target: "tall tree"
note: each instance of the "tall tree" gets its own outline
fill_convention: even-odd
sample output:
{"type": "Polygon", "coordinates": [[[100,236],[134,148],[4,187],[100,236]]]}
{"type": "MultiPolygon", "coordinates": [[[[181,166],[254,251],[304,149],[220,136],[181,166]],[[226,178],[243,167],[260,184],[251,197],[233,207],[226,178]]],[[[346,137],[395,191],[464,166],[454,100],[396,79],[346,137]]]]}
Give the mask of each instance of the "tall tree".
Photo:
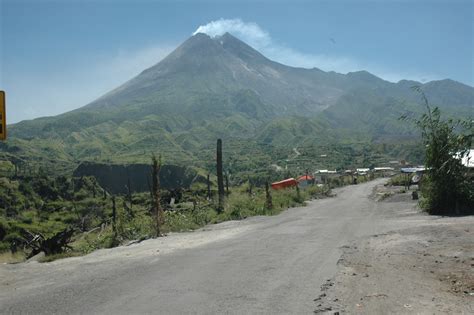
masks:
{"type": "Polygon", "coordinates": [[[250,197],[251,195],[252,197],[253,184],[250,178],[250,176],[248,176],[248,187],[247,191],[250,197]]]}
{"type": "Polygon", "coordinates": [[[223,173],[223,169],[222,144],[222,140],[218,138],[217,143],[217,170],[218,192],[218,198],[219,196],[218,205],[218,211],[222,213],[224,206],[224,193],[225,195],[224,188],[223,173]]]}
{"type": "Polygon", "coordinates": [[[133,202],[132,197],[132,193],[130,177],[128,177],[127,180],[127,197],[130,204],[130,208],[131,210],[133,206],[132,204],[133,202]]]}
{"type": "Polygon", "coordinates": [[[273,209],[273,205],[272,198],[270,191],[270,186],[268,180],[267,180],[265,184],[266,200],[266,208],[269,209],[273,209]]]}
{"type": "Polygon", "coordinates": [[[413,120],[421,131],[422,139],[425,149],[425,165],[427,169],[427,175],[423,180],[422,191],[425,198],[424,208],[432,214],[458,214],[463,213],[474,214],[474,183],[467,175],[467,171],[461,162],[461,158],[465,156],[472,145],[472,141],[474,137],[474,126],[472,118],[455,121],[451,119],[445,120],[441,119],[441,113],[438,107],[431,107],[425,94],[419,87],[413,87],[421,95],[425,111],[420,117],[413,120]]]}
{"type": "Polygon", "coordinates": [[[130,177],[128,177],[127,182],[126,189],[127,187],[127,197],[129,204],[130,205],[126,205],[125,199],[124,202],[124,207],[127,212],[128,216],[132,218],[134,217],[133,210],[133,202],[131,184],[130,177]]]}
{"type": "Polygon", "coordinates": [[[117,221],[116,223],[117,216],[116,203],[116,199],[115,195],[112,195],[112,227],[114,235],[114,240],[117,236],[117,221]]]}
{"type": "Polygon", "coordinates": [[[300,190],[299,185],[296,185],[297,200],[300,202],[302,202],[303,201],[300,190]]]}
{"type": "Polygon", "coordinates": [[[162,231],[161,229],[164,222],[164,215],[163,210],[160,203],[161,198],[160,193],[160,182],[159,175],[161,167],[161,156],[157,159],[155,155],[152,155],[152,189],[151,193],[152,197],[152,210],[155,221],[155,236],[158,237],[162,235],[162,231]]]}
{"type": "Polygon", "coordinates": [[[229,194],[229,173],[227,170],[225,173],[225,179],[226,193],[228,197],[229,194]]]}
{"type": "Polygon", "coordinates": [[[211,189],[210,174],[207,174],[207,198],[210,202],[211,198],[211,189]]]}

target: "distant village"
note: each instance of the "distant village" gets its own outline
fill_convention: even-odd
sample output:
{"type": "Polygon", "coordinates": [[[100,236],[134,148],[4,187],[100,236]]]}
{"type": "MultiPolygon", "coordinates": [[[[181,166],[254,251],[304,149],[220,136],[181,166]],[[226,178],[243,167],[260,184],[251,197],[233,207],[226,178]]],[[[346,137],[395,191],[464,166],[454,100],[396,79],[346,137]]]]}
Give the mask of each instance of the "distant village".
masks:
{"type": "MultiPolygon", "coordinates": [[[[391,166],[381,166],[370,168],[360,168],[341,170],[336,170],[320,169],[310,174],[308,171],[297,178],[288,178],[271,184],[271,187],[276,190],[291,187],[297,187],[304,188],[311,185],[324,185],[335,179],[345,179],[349,178],[351,184],[357,184],[360,177],[366,180],[381,177],[390,177],[401,174],[405,174],[407,185],[418,184],[427,170],[424,165],[412,165],[408,162],[403,160],[401,161],[391,161],[387,164],[391,166]]],[[[470,176],[474,177],[474,151],[472,148],[460,161],[470,176]]]]}

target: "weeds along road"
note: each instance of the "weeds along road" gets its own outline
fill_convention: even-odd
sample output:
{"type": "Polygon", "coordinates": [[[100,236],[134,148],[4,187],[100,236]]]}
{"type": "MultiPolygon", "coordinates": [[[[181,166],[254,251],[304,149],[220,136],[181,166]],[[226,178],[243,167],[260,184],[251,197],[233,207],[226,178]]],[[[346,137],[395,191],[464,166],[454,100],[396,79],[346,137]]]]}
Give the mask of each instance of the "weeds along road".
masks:
{"type": "Polygon", "coordinates": [[[122,314],[151,313],[171,314],[196,313],[202,314],[217,313],[311,313],[316,309],[314,300],[319,294],[321,285],[335,274],[337,269],[336,263],[341,254],[341,246],[357,238],[420,223],[427,218],[423,216],[406,219],[392,214],[397,213],[409,213],[414,205],[407,203],[384,204],[375,202],[369,196],[376,184],[380,184],[383,180],[336,189],[337,197],[309,202],[307,207],[295,208],[273,217],[257,217],[210,226],[195,232],[176,234],[156,240],[150,240],[134,245],[99,251],[84,257],[71,258],[43,264],[37,262],[0,266],[0,313],[99,313],[122,314]]]}

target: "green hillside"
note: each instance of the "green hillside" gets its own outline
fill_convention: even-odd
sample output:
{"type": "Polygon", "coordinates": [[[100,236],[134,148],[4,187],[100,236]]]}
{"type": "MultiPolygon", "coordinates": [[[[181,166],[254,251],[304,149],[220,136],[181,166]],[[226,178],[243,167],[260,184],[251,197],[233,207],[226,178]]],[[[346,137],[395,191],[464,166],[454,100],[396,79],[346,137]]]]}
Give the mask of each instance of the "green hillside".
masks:
{"type": "MultiPolygon", "coordinates": [[[[238,162],[236,168],[244,172],[244,167],[267,168],[281,160],[291,159],[295,148],[315,148],[306,156],[316,164],[317,157],[330,146],[361,147],[375,153],[379,145],[385,144],[380,163],[391,158],[420,157],[416,150],[399,150],[400,146],[407,148],[416,148],[413,128],[398,119],[402,114],[415,114],[420,112],[419,97],[410,87],[420,85],[432,103],[453,117],[472,116],[474,105],[474,88],[449,80],[435,81],[424,84],[412,81],[387,82],[365,71],[341,74],[313,69],[293,68],[271,61],[246,44],[229,34],[214,38],[198,33],[186,41],[167,57],[128,82],[84,107],[58,116],[25,121],[10,126],[10,140],[0,145],[0,152],[6,159],[18,159],[27,164],[46,166],[58,171],[71,171],[81,160],[109,163],[147,163],[151,153],[161,152],[166,163],[191,165],[203,168],[212,168],[215,140],[223,137],[228,157],[238,162]]],[[[331,167],[358,162],[358,153],[353,152],[352,161],[343,158],[322,162],[322,166],[331,167]]]]}

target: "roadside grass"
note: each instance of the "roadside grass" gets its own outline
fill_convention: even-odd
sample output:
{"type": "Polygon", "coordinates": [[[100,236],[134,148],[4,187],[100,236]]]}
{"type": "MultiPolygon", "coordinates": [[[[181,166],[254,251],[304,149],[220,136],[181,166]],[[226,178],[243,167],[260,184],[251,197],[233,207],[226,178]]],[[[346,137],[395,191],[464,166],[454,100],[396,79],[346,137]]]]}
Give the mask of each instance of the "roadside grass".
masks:
{"type": "Polygon", "coordinates": [[[0,264],[10,264],[17,263],[25,261],[26,256],[24,255],[26,254],[21,251],[18,251],[14,253],[10,252],[11,251],[8,251],[0,253],[0,264]]]}
{"type": "Polygon", "coordinates": [[[66,252],[59,254],[50,255],[41,257],[38,261],[38,262],[42,263],[55,261],[56,260],[65,258],[82,256],[83,255],[79,252],[75,251],[66,251],[66,252]]]}
{"type": "MultiPolygon", "coordinates": [[[[271,191],[273,206],[270,210],[266,205],[266,197],[264,188],[253,188],[252,193],[248,193],[246,187],[234,187],[226,198],[224,211],[220,213],[216,212],[217,206],[214,199],[210,200],[200,197],[194,197],[194,202],[186,201],[168,207],[165,213],[165,223],[163,227],[163,233],[192,231],[209,224],[214,224],[230,220],[241,220],[249,217],[261,215],[276,215],[289,208],[305,205],[306,200],[325,197],[330,195],[330,190],[327,186],[319,187],[315,185],[300,190],[290,189],[271,191]]],[[[101,248],[111,248],[132,241],[139,241],[151,238],[154,232],[152,219],[146,204],[133,204],[133,218],[122,208],[118,209],[115,232],[111,223],[104,224],[89,231],[77,234],[70,245],[71,249],[59,254],[42,257],[38,262],[48,262],[64,258],[85,255],[101,248]]],[[[7,262],[18,262],[24,260],[26,256],[18,253],[13,256],[9,254],[2,254],[3,260],[7,262]]],[[[124,197],[118,197],[117,204],[122,204],[124,197]]],[[[140,200],[142,196],[137,196],[136,200],[140,200]]]]}
{"type": "Polygon", "coordinates": [[[390,178],[386,185],[389,186],[401,186],[405,187],[407,183],[407,180],[409,180],[405,174],[400,174],[390,178]]]}
{"type": "MultiPolygon", "coordinates": [[[[8,243],[10,239],[17,241],[21,239],[21,230],[27,230],[33,233],[40,233],[46,237],[51,236],[68,226],[75,226],[77,230],[69,249],[63,253],[40,258],[38,262],[49,262],[61,258],[85,255],[101,248],[110,248],[133,241],[139,241],[153,237],[154,233],[154,221],[150,213],[149,195],[145,193],[133,194],[132,205],[126,196],[116,196],[117,209],[115,223],[112,219],[112,212],[111,201],[109,197],[105,198],[101,196],[92,197],[84,191],[80,190],[81,197],[76,194],[76,200],[72,205],[65,200],[44,203],[41,210],[35,210],[32,206],[21,212],[15,217],[2,219],[0,224],[7,235],[0,244],[2,247],[0,251],[0,262],[11,263],[24,261],[28,253],[19,242],[15,255],[10,252],[8,243]]],[[[239,220],[258,215],[276,215],[288,208],[306,205],[304,201],[316,198],[323,198],[330,195],[330,190],[328,186],[320,187],[316,185],[298,189],[292,188],[281,190],[271,190],[272,202],[273,206],[268,208],[265,191],[262,187],[254,187],[250,190],[248,186],[243,185],[231,188],[225,199],[225,207],[221,214],[217,212],[217,196],[213,196],[211,200],[207,200],[204,193],[186,192],[178,203],[172,205],[164,204],[165,210],[165,223],[161,230],[165,233],[192,231],[209,224],[213,224],[231,220],[239,220]]]]}

